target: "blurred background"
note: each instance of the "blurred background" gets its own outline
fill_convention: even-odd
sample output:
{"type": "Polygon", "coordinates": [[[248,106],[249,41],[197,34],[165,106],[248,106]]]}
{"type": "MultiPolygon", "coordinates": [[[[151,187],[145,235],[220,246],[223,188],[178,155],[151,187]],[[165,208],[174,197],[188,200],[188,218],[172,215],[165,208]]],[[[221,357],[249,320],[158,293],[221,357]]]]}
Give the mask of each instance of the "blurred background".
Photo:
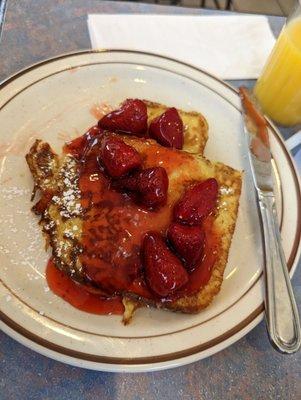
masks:
{"type": "Polygon", "coordinates": [[[288,16],[296,3],[296,0],[133,0],[138,2],[167,5],[176,5],[188,7],[215,9],[236,11],[238,12],[257,13],[284,16],[288,16]]]}

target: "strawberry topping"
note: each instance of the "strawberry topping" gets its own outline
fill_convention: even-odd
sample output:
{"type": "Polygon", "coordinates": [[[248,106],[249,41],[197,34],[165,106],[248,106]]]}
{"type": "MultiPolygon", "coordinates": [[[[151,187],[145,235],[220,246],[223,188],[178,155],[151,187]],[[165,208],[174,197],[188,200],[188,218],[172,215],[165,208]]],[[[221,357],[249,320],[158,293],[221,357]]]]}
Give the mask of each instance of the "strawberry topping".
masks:
{"type": "Polygon", "coordinates": [[[119,132],[128,134],[132,135],[136,135],[141,137],[145,135],[147,131],[147,109],[146,105],[142,100],[136,99],[127,99],[121,106],[118,110],[113,111],[106,115],[101,119],[99,120],[98,125],[100,128],[115,132],[119,132]]]}
{"type": "Polygon", "coordinates": [[[218,184],[215,178],[210,178],[195,185],[190,188],[185,192],[183,196],[175,206],[174,209],[174,217],[177,222],[190,225],[199,225],[202,221],[203,218],[210,214],[213,210],[216,204],[218,193],[218,184]]]}
{"type": "Polygon", "coordinates": [[[143,255],[146,281],[153,292],[161,297],[165,297],[173,293],[183,286],[188,282],[188,275],[180,260],[170,251],[160,234],[156,232],[148,232],[145,236],[143,242],[143,255]]]}
{"type": "Polygon", "coordinates": [[[155,167],[151,168],[148,168],[141,171],[135,173],[130,176],[120,180],[115,184],[119,187],[133,192],[137,194],[137,201],[146,207],[150,209],[155,209],[165,205],[167,201],[168,184],[169,184],[168,176],[165,169],[162,167],[155,167]]]}
{"type": "Polygon", "coordinates": [[[151,123],[149,127],[149,136],[154,139],[159,143],[164,146],[169,147],[173,147],[178,149],[182,149],[184,137],[183,136],[183,123],[181,118],[176,108],[169,108],[162,114],[158,117],[154,119],[151,123]]]}
{"type": "Polygon", "coordinates": [[[83,157],[85,152],[89,146],[90,143],[92,139],[102,134],[102,129],[101,129],[97,126],[93,126],[83,135],[76,138],[71,141],[66,143],[64,147],[64,152],[67,153],[72,154],[75,158],[79,159],[83,157]]]}
{"type": "Polygon", "coordinates": [[[175,250],[178,255],[182,258],[186,267],[189,272],[193,271],[202,258],[204,249],[205,234],[203,230],[200,226],[191,226],[183,225],[176,223],[170,224],[167,234],[168,238],[172,246],[175,250]]]}
{"type": "Polygon", "coordinates": [[[101,161],[109,175],[114,178],[118,178],[125,175],[131,171],[140,167],[141,165],[141,158],[138,152],[131,146],[127,145],[124,141],[119,138],[112,136],[107,136],[102,140],[101,145],[101,161]]]}
{"type": "Polygon", "coordinates": [[[161,167],[153,167],[155,168],[150,168],[140,171],[138,177],[138,190],[142,204],[149,208],[157,208],[166,204],[167,200],[168,182],[168,177],[165,169],[161,167]]]}

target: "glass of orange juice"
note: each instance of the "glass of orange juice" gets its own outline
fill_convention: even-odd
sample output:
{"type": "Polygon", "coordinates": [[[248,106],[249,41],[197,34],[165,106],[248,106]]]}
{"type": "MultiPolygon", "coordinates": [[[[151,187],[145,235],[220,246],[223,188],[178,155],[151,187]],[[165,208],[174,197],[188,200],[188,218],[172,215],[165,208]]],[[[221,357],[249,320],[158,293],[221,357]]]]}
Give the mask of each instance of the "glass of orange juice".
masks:
{"type": "Polygon", "coordinates": [[[281,125],[288,126],[296,125],[301,123],[301,6],[300,2],[295,11],[284,26],[268,60],[255,86],[254,93],[264,112],[273,120],[281,125]]]}

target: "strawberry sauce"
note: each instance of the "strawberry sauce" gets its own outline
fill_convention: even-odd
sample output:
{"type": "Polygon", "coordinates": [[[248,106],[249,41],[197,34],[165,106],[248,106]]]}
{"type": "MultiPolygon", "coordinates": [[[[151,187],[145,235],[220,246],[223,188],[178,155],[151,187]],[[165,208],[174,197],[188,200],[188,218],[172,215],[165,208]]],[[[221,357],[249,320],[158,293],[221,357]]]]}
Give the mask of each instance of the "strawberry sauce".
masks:
{"type": "Polygon", "coordinates": [[[217,261],[218,251],[220,244],[220,238],[218,234],[214,232],[212,225],[214,219],[210,216],[204,221],[206,236],[205,234],[204,254],[200,263],[189,275],[189,280],[187,284],[172,295],[165,298],[157,298],[148,288],[143,277],[136,278],[129,288],[129,291],[135,293],[139,296],[145,297],[145,298],[163,302],[173,301],[186,295],[191,295],[199,291],[201,287],[205,285],[209,282],[215,262],[217,261]]]}
{"type": "Polygon", "coordinates": [[[52,260],[49,260],[46,270],[46,277],[49,288],[57,295],[61,297],[74,307],[83,311],[95,314],[123,314],[124,308],[121,297],[117,296],[111,298],[101,297],[100,295],[89,292],[87,288],[75,282],[65,274],[56,268],[52,260]]]}
{"type": "Polygon", "coordinates": [[[81,165],[79,184],[81,192],[81,203],[86,212],[83,224],[82,245],[84,250],[80,258],[81,263],[85,266],[85,272],[88,278],[97,284],[110,295],[118,292],[127,290],[134,279],[141,275],[140,247],[144,234],[155,227],[159,231],[163,233],[170,222],[171,216],[171,205],[164,206],[157,212],[148,210],[137,205],[128,194],[115,190],[111,186],[111,181],[103,172],[99,161],[100,147],[100,141],[95,138],[81,165]]]}
{"type": "MultiPolygon", "coordinates": [[[[111,179],[107,175],[100,160],[102,131],[94,126],[82,139],[78,138],[65,146],[64,151],[72,154],[81,161],[79,185],[81,192],[81,204],[84,210],[81,244],[83,251],[79,257],[84,270],[87,281],[92,281],[106,295],[107,299],[98,294],[92,293],[87,288],[76,283],[60,271],[55,268],[53,262],[49,262],[46,275],[49,286],[53,292],[63,298],[75,307],[81,310],[97,314],[121,314],[124,308],[119,295],[125,292],[131,292],[149,299],[162,302],[171,301],[184,295],[190,295],[196,292],[209,281],[216,258],[220,237],[214,233],[212,225],[213,218],[209,216],[203,222],[205,233],[205,240],[202,260],[196,268],[190,273],[188,282],[180,289],[166,298],[160,298],[147,286],[144,276],[144,267],[141,261],[141,246],[145,233],[154,230],[165,236],[167,229],[172,221],[174,204],[178,197],[173,198],[179,187],[180,181],[170,190],[166,204],[157,210],[149,210],[137,203],[130,192],[115,189],[111,179]]],[[[149,146],[142,155],[143,163],[143,168],[164,166],[168,173],[175,167],[187,162],[192,158],[186,153],[181,153],[167,149],[149,146]]]]}

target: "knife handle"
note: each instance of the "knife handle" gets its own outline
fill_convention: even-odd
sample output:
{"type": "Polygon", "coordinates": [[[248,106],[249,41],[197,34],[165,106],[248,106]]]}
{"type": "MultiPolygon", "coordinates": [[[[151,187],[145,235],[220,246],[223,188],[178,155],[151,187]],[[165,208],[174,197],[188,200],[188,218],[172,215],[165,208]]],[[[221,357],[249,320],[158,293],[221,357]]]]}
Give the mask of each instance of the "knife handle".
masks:
{"type": "Polygon", "coordinates": [[[265,307],[267,324],[270,340],[277,350],[283,353],[295,353],[300,347],[301,341],[300,334],[300,322],[296,303],[293,292],[282,246],[281,239],[277,217],[274,194],[270,192],[259,191],[258,195],[261,215],[264,233],[265,267],[264,271],[266,288],[265,295],[265,307]]]}

